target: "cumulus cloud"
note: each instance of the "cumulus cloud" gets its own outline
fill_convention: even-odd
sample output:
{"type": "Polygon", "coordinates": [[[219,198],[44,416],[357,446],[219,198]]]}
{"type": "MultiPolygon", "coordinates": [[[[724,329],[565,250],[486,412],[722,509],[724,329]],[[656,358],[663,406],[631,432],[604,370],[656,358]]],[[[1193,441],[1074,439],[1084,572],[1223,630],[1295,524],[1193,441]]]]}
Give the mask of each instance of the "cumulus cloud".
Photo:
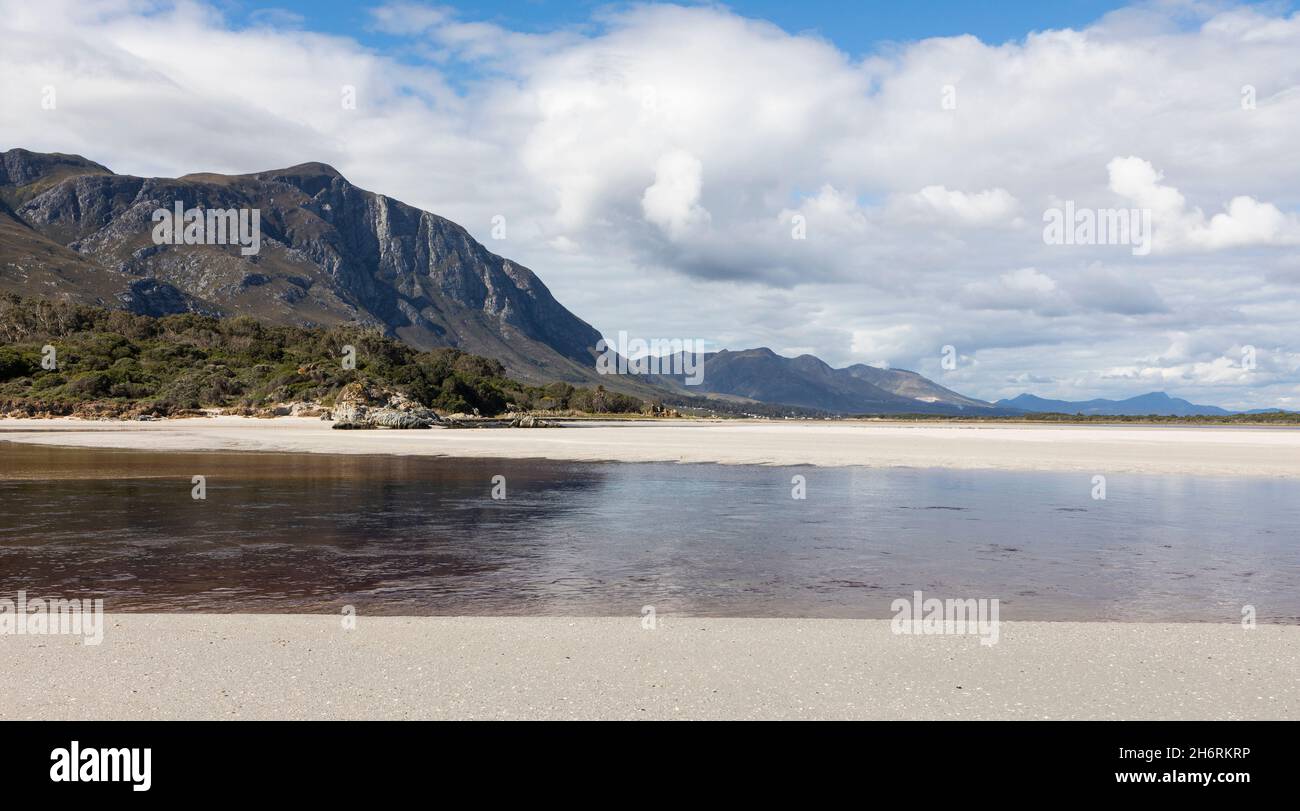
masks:
{"type": "Polygon", "coordinates": [[[1012,224],[1012,218],[1019,206],[1018,201],[1005,189],[997,188],[970,194],[959,190],[950,190],[940,185],[930,185],[903,199],[904,205],[913,211],[934,215],[940,219],[963,224],[985,225],[1001,223],[1012,224]]]}
{"type": "Polygon", "coordinates": [[[122,172],[166,176],[198,171],[248,172],[314,160],[329,162],[358,184],[447,216],[485,239],[497,214],[510,222],[509,239],[492,248],[535,269],[561,301],[605,332],[702,336],[718,347],[809,347],[833,364],[870,360],[916,369],[974,396],[1003,397],[1030,383],[1047,396],[1126,396],[1162,376],[1110,377],[1107,370],[1191,367],[1166,379],[1220,402],[1300,402],[1300,375],[1286,363],[1262,360],[1253,373],[1221,385],[1213,366],[1233,346],[1269,347],[1269,358],[1286,358],[1300,346],[1300,266],[1295,260],[1300,112],[1300,17],[1264,6],[1140,3],[1081,29],[1045,31],[999,45],[964,36],[894,44],[862,56],[717,6],[638,5],[602,10],[581,26],[541,33],[512,30],[446,4],[407,1],[379,6],[367,24],[399,44],[386,53],[350,37],[310,31],[311,20],[240,16],[231,4],[0,0],[0,129],[9,147],[80,153],[122,172]],[[1108,246],[1044,245],[1036,213],[1062,200],[1100,207],[1122,204],[1153,209],[1157,242],[1152,256],[1134,257],[1108,246]],[[1180,332],[1214,345],[1184,359],[1156,360],[1180,332]],[[955,345],[962,360],[954,371],[938,365],[941,346],[955,345]],[[1253,110],[1240,104],[1245,84],[1259,88],[1253,110]],[[58,92],[55,110],[40,106],[46,86],[58,92]],[[339,104],[345,87],[354,90],[355,109],[339,104]]]}
{"type": "Polygon", "coordinates": [[[889,327],[853,330],[851,348],[854,355],[859,361],[883,367],[892,366],[890,359],[904,356],[913,356],[926,351],[941,352],[941,346],[933,345],[933,339],[923,334],[915,327],[909,324],[889,327]]]}
{"type": "Polygon", "coordinates": [[[969,283],[964,289],[964,303],[975,309],[1004,310],[1030,310],[1049,315],[1064,312],[1066,302],[1055,280],[1033,268],[1024,268],[1002,274],[994,280],[969,283]]]}
{"type": "Polygon", "coordinates": [[[654,184],[647,187],[642,198],[642,207],[646,220],[658,226],[673,240],[680,239],[693,230],[707,225],[710,220],[709,212],[699,205],[702,187],[702,163],[686,151],[677,150],[665,154],[657,161],[654,184]]]}
{"type": "Polygon", "coordinates": [[[1207,218],[1200,208],[1189,208],[1184,197],[1176,188],[1162,183],[1163,177],[1149,161],[1133,156],[1112,159],[1107,166],[1110,190],[1152,211],[1156,228],[1154,241],[1156,249],[1193,250],[1209,251],[1235,247],[1300,244],[1300,220],[1294,215],[1285,215],[1272,203],[1262,203],[1246,195],[1233,197],[1224,211],[1207,218]]]}

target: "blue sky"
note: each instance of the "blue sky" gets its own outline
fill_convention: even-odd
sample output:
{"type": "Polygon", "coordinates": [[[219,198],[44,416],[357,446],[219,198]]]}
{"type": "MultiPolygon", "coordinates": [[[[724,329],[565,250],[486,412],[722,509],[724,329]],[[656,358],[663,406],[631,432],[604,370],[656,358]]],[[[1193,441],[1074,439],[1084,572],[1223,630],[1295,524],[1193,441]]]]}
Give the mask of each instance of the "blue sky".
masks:
{"type": "MultiPolygon", "coordinates": [[[[1011,0],[989,3],[972,0],[863,0],[848,3],[842,0],[746,0],[722,4],[738,14],[775,23],[790,33],[813,32],[834,42],[842,50],[856,57],[870,52],[883,43],[970,33],[991,44],[1024,37],[1029,32],[1053,28],[1080,27],[1127,3],[1110,0],[1072,0],[1046,3],[1011,0]]],[[[458,19],[496,23],[514,31],[541,32],[587,24],[599,9],[629,5],[588,0],[491,0],[469,4],[445,3],[426,4],[454,8],[458,19]]],[[[281,0],[267,3],[235,2],[224,3],[231,21],[237,24],[267,10],[283,10],[302,17],[304,28],[348,36],[380,49],[394,42],[393,37],[367,30],[369,4],[331,0],[281,0]]]]}

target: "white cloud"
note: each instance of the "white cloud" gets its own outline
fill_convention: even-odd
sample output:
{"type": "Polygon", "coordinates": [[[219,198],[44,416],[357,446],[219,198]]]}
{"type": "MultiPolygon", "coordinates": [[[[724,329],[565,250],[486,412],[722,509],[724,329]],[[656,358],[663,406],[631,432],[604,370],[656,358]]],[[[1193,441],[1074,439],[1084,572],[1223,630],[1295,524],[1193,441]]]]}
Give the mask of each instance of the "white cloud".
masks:
{"type": "Polygon", "coordinates": [[[891,359],[902,357],[915,357],[920,353],[932,352],[938,356],[943,348],[910,324],[894,326],[871,329],[859,329],[852,332],[851,349],[856,361],[881,366],[897,366],[891,359]]]}
{"type": "Polygon", "coordinates": [[[558,235],[546,243],[555,250],[565,253],[573,253],[580,250],[581,246],[564,235],[558,235]]]}
{"type": "Polygon", "coordinates": [[[965,286],[963,300],[967,306],[977,309],[1000,310],[1029,310],[1047,314],[1062,312],[1068,304],[1054,279],[1033,268],[1025,268],[1003,273],[993,280],[973,282],[965,286]]]}
{"type": "Polygon", "coordinates": [[[948,189],[940,185],[930,185],[905,198],[905,202],[912,210],[921,211],[963,224],[981,225],[1002,223],[1009,224],[1020,204],[1006,189],[996,188],[974,193],[948,189]]]}
{"type": "Polygon", "coordinates": [[[642,207],[646,220],[658,226],[672,239],[679,240],[692,231],[708,224],[710,220],[709,212],[698,204],[701,196],[703,167],[699,160],[687,152],[676,150],[660,157],[656,165],[654,183],[647,187],[642,198],[642,207]]]}
{"type": "Polygon", "coordinates": [[[1107,167],[1112,191],[1135,202],[1139,207],[1152,209],[1155,226],[1154,248],[1209,251],[1237,247],[1300,244],[1300,220],[1293,214],[1287,217],[1272,203],[1262,203],[1249,196],[1234,196],[1225,210],[1207,219],[1201,208],[1188,208],[1183,195],[1174,187],[1161,183],[1163,176],[1147,161],[1136,156],[1112,159],[1107,167]]]}

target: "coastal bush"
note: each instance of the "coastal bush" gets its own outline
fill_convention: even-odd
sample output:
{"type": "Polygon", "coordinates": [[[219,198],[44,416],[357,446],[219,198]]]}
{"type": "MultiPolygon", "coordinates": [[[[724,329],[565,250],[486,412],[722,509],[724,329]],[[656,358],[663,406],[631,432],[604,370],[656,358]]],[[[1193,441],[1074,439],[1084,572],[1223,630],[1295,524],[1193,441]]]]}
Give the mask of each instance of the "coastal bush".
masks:
{"type": "Polygon", "coordinates": [[[0,347],[0,382],[31,375],[40,368],[39,353],[26,353],[16,347],[0,347]]]}
{"type": "Polygon", "coordinates": [[[449,348],[419,351],[372,328],[355,325],[315,328],[268,325],[248,317],[221,319],[191,313],[154,318],[115,310],[4,295],[0,297],[0,401],[16,412],[75,413],[79,408],[95,413],[174,413],[203,408],[261,409],[290,402],[318,402],[329,406],[340,389],[351,382],[363,381],[400,391],[424,406],[448,413],[463,412],[494,416],[511,407],[636,412],[641,401],[599,388],[593,392],[563,383],[534,388],[509,379],[501,362],[449,348]],[[41,368],[42,347],[48,343],[57,349],[58,369],[41,368]],[[346,346],[355,348],[355,368],[345,369],[341,361],[346,346]]]}

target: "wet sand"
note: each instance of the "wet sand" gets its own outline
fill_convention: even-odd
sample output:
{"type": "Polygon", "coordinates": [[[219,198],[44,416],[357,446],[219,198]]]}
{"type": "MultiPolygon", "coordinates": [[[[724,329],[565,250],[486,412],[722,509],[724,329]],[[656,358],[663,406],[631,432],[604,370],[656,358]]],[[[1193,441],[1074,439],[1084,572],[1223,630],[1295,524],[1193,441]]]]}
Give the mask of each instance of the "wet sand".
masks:
{"type": "Polygon", "coordinates": [[[886,621],[850,620],[660,618],[656,630],[643,629],[640,618],[358,618],[355,630],[345,631],[338,617],[293,615],[108,615],[103,644],[85,647],[76,637],[0,636],[0,719],[839,719],[1300,719],[1300,626],[1261,625],[1249,631],[1233,625],[1003,622],[998,645],[982,646],[974,636],[897,636],[886,621]]]}
{"type": "Polygon", "coordinates": [[[726,464],[909,467],[982,469],[1085,471],[1094,474],[1121,473],[1300,477],[1300,430],[1281,428],[1129,426],[1059,426],[803,421],[647,421],[612,423],[582,422],[555,429],[498,429],[398,431],[335,431],[318,419],[221,417],[151,422],[110,422],[67,420],[0,420],[0,440],[73,446],[163,450],[257,450],[355,454],[409,454],[480,458],[538,458],[573,461],[626,461],[712,462],[726,464]]]}

